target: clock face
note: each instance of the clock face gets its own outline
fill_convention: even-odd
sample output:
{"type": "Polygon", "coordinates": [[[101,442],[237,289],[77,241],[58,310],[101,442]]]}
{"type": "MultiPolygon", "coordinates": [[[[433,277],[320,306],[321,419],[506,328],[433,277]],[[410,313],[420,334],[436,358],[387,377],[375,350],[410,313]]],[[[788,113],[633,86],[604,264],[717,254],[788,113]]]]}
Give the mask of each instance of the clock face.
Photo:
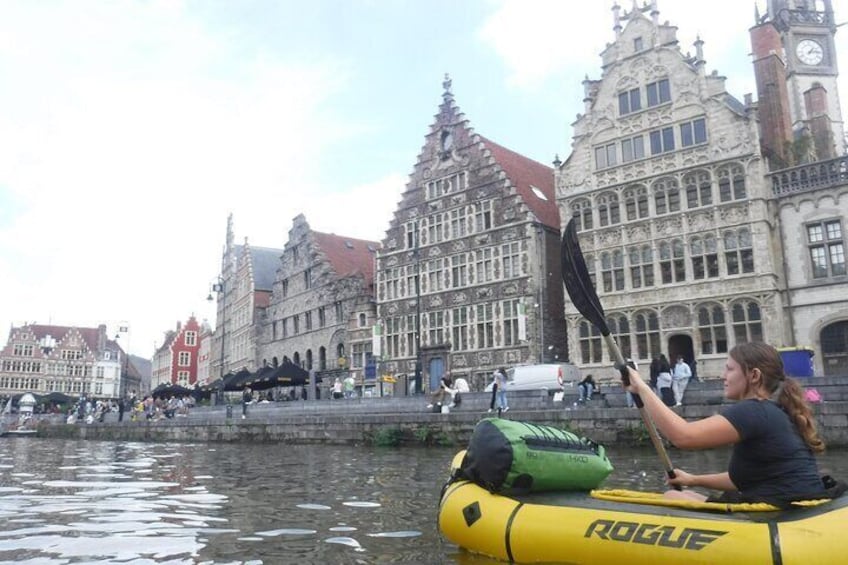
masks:
{"type": "Polygon", "coordinates": [[[807,65],[819,65],[823,60],[824,54],[824,50],[821,44],[814,40],[810,39],[804,39],[797,44],[796,51],[796,55],[801,62],[807,65]]]}

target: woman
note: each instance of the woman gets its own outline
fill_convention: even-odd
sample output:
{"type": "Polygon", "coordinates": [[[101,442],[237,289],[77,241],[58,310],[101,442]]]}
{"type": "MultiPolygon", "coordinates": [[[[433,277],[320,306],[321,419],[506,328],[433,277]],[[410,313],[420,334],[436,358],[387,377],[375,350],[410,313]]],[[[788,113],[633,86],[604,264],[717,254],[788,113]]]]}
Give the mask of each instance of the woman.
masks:
{"type": "Polygon", "coordinates": [[[819,475],[814,454],[824,451],[824,444],[818,434],[812,413],[797,382],[785,376],[781,359],[775,348],[763,343],[742,343],[730,351],[723,374],[725,397],[736,402],[724,408],[720,414],[696,421],[685,421],[652,393],[637,371],[629,368],[630,384],[625,389],[640,395],[649,414],[659,429],[675,446],[685,449],[704,449],[733,444],[728,471],[723,473],[696,475],[675,468],[675,478],[667,480],[670,484],[685,487],[702,487],[723,491],[722,496],[710,498],[689,490],[667,492],[666,497],[703,501],[707,500],[728,502],[765,501],[781,504],[824,494],[824,485],[819,475]]]}
{"type": "Polygon", "coordinates": [[[659,358],[657,381],[657,390],[664,403],[668,406],[673,406],[675,403],[672,388],[673,380],[670,365],[665,355],[661,354],[659,358]]]}
{"type": "Polygon", "coordinates": [[[448,374],[446,374],[440,378],[440,385],[437,391],[431,394],[431,402],[427,406],[428,409],[432,409],[434,405],[441,406],[443,403],[446,397],[452,397],[454,390],[451,388],[452,380],[448,374]]]}
{"type": "Polygon", "coordinates": [[[578,384],[579,392],[579,397],[578,402],[582,403],[588,400],[591,400],[593,394],[596,390],[597,386],[593,378],[593,374],[589,374],[578,384]]]}

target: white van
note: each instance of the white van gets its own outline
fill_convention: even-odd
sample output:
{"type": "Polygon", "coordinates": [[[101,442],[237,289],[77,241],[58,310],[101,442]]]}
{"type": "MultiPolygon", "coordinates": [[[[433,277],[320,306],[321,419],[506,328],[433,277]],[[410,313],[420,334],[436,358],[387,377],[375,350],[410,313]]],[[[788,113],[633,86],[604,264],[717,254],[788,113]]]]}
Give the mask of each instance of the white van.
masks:
{"type": "MultiPolygon", "coordinates": [[[[559,391],[565,386],[574,386],[581,380],[580,371],[576,366],[568,363],[560,363],[556,364],[543,364],[518,366],[507,369],[507,391],[514,390],[538,390],[559,391]]],[[[492,392],[493,382],[486,386],[485,391],[492,392]]]]}

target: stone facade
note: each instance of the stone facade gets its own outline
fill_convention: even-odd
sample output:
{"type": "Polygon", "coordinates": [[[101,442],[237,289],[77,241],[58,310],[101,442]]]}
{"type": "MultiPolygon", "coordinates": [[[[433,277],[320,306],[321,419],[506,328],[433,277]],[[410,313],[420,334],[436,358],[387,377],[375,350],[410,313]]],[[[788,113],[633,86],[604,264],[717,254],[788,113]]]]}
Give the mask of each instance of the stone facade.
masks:
{"type": "Polygon", "coordinates": [[[420,361],[424,388],[435,389],[444,370],[466,378],[473,388],[481,387],[496,367],[567,359],[562,320],[562,288],[559,265],[559,216],[554,202],[552,170],[476,134],[456,105],[446,77],[443,100],[386,235],[377,262],[377,310],[383,329],[383,369],[389,374],[413,376],[420,361]]]}
{"type": "MultiPolygon", "coordinates": [[[[759,340],[782,342],[784,334],[773,218],[768,206],[770,188],[765,182],[755,113],[726,93],[723,77],[705,72],[701,41],[697,42],[695,57],[684,56],[676,40],[676,27],[659,24],[655,10],[650,19],[638,8],[620,18],[617,6],[614,10],[616,37],[603,53],[603,75],[599,81],[585,80],[585,111],[574,124],[573,153],[556,171],[557,192],[564,226],[571,218],[577,223],[581,245],[612,329],[625,355],[647,365],[659,353],[696,361],[699,376],[713,377],[721,374],[727,351],[738,341],[759,340]]],[[[611,362],[598,334],[570,303],[565,304],[572,357],[586,373],[608,368],[611,362]]]]}
{"type": "Polygon", "coordinates": [[[268,306],[265,310],[260,333],[260,364],[276,366],[286,359],[306,369],[321,372],[359,370],[370,360],[372,327],[375,320],[375,308],[373,296],[373,265],[378,243],[313,231],[302,214],[295,218],[280,260],[268,306]]]}
{"type": "Polygon", "coordinates": [[[217,320],[210,361],[210,379],[217,379],[228,373],[246,369],[252,371],[258,369],[260,356],[256,339],[261,330],[261,316],[269,301],[275,274],[283,250],[250,246],[247,241],[242,245],[235,245],[232,218],[231,214],[228,219],[226,241],[222,262],[221,274],[214,289],[217,293],[217,320]]]}

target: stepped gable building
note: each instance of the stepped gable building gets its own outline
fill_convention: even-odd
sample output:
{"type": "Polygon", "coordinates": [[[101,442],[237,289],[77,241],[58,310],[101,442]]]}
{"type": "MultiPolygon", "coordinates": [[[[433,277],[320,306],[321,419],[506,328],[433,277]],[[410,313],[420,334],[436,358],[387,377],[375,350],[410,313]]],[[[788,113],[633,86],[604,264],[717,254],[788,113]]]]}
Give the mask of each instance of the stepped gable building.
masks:
{"type": "Polygon", "coordinates": [[[189,388],[194,386],[198,381],[201,326],[192,314],[184,326],[181,322],[177,322],[176,330],[166,332],[164,343],[156,351],[152,360],[152,372],[151,385],[154,389],[161,384],[178,385],[189,388]]]}
{"type": "MultiPolygon", "coordinates": [[[[821,345],[819,337],[801,331],[792,311],[802,307],[787,291],[787,263],[796,262],[798,285],[805,286],[818,252],[828,241],[807,239],[828,233],[828,220],[844,216],[844,188],[830,187],[804,210],[812,222],[808,233],[800,214],[776,213],[776,180],[781,175],[768,167],[785,157],[785,143],[774,139],[775,132],[794,137],[796,126],[818,127],[806,117],[779,116],[770,97],[797,89],[798,77],[779,83],[758,74],[758,83],[766,87],[756,105],[747,96],[744,105],[726,91],[723,77],[706,71],[702,39],[695,41],[693,57],[681,51],[674,26],[658,23],[657,1],[624,13],[618,5],[613,6],[614,40],[602,53],[602,78],[584,81],[585,108],[575,121],[571,156],[556,170],[557,197],[564,225],[571,220],[577,222],[581,244],[612,330],[625,355],[647,364],[657,354],[697,361],[697,374],[708,378],[720,376],[728,350],[739,342],[761,340],[780,346],[821,345]],[[785,252],[795,246],[794,256],[785,252]]],[[[565,304],[572,359],[587,373],[610,364],[599,334],[570,304],[565,304]]],[[[759,18],[752,32],[755,69],[777,76],[785,62],[776,42],[763,54],[762,43],[775,38],[756,28],[768,28],[798,40],[805,35],[780,32],[775,20],[759,18]]],[[[838,102],[825,101],[815,87],[809,108],[838,108],[838,102]]],[[[842,121],[833,116],[825,120],[835,133],[842,121]]],[[[843,302],[832,323],[848,318],[843,302]]],[[[830,232],[841,235],[841,223],[830,232]]]]}
{"type": "Polygon", "coordinates": [[[559,216],[554,197],[552,169],[503,147],[476,133],[455,103],[450,81],[446,76],[442,102],[378,255],[378,314],[383,326],[383,367],[387,373],[415,375],[418,363],[426,389],[435,390],[444,371],[466,378],[473,387],[481,387],[496,367],[567,360],[563,322],[563,298],[559,254],[559,216]]]}
{"type": "MultiPolygon", "coordinates": [[[[30,324],[11,328],[7,343],[0,353],[0,396],[16,395],[28,392],[39,394],[58,392],[74,396],[84,395],[107,398],[117,398],[121,390],[121,374],[124,353],[115,341],[108,339],[105,324],[93,328],[30,324]]],[[[138,378],[129,366],[131,374],[138,378]]]]}
{"type": "Polygon", "coordinates": [[[258,335],[261,330],[262,311],[268,306],[276,272],[283,249],[250,246],[246,238],[244,245],[235,245],[234,240],[233,219],[231,214],[227,222],[226,242],[223,254],[221,272],[218,282],[212,286],[217,295],[217,319],[211,354],[209,379],[213,380],[242,369],[255,370],[258,366],[258,335]]]}
{"type": "Polygon", "coordinates": [[[781,260],[778,275],[783,291],[783,310],[787,330],[786,345],[813,346],[816,375],[848,375],[848,277],[845,260],[846,222],[848,215],[848,157],[846,151],[844,124],[837,87],[838,72],[834,38],[837,28],[831,1],[769,0],[767,13],[759,17],[751,32],[763,151],[769,157],[770,171],[766,178],[775,217],[775,237],[780,243],[781,260]]]}
{"type": "MultiPolygon", "coordinates": [[[[659,24],[655,1],[651,6],[623,13],[617,5],[613,7],[615,40],[602,52],[602,79],[584,81],[584,112],[575,120],[571,156],[556,170],[557,194],[564,225],[572,219],[577,223],[580,241],[611,328],[625,355],[645,365],[661,353],[698,361],[697,372],[705,376],[719,376],[728,350],[738,341],[761,340],[783,342],[784,328],[771,217],[755,112],[726,92],[723,76],[706,72],[702,40],[696,41],[694,57],[681,52],[674,26],[659,24]]],[[[587,373],[611,364],[598,332],[569,304],[565,305],[572,359],[587,373]]]]}
{"type": "Polygon", "coordinates": [[[263,324],[261,352],[262,365],[277,366],[287,360],[305,369],[323,373],[327,376],[346,376],[347,371],[353,371],[360,380],[364,367],[372,361],[372,327],[375,322],[374,283],[374,260],[379,243],[311,230],[305,216],[301,214],[294,218],[277,272],[263,324]]]}

